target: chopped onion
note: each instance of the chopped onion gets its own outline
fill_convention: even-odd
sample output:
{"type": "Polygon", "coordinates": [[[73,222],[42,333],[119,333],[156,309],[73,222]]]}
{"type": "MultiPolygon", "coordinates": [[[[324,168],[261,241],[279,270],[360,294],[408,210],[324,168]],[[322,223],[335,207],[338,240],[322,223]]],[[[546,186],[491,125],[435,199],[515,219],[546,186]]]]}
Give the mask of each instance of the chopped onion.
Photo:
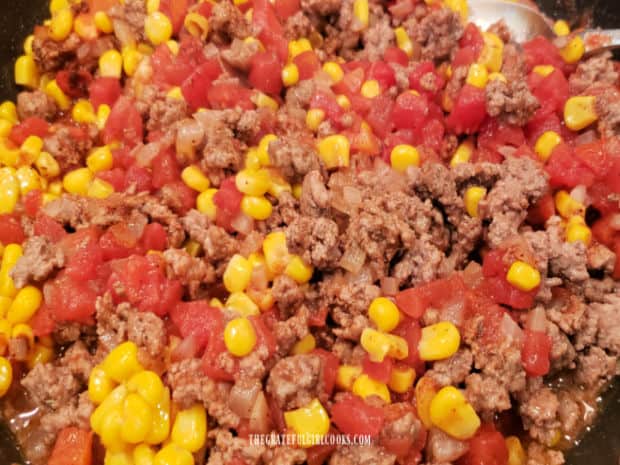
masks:
{"type": "Polygon", "coordinates": [[[138,165],[138,166],[145,167],[150,166],[152,161],[161,151],[161,144],[158,142],[153,142],[147,144],[138,146],[134,149],[132,153],[134,156],[138,165]]]}
{"type": "Polygon", "coordinates": [[[249,428],[253,433],[266,434],[271,430],[271,424],[269,412],[269,407],[262,389],[258,394],[252,408],[249,420],[249,428]]]}
{"type": "Polygon", "coordinates": [[[527,316],[526,326],[529,330],[534,331],[545,331],[547,322],[545,311],[542,306],[537,306],[531,310],[527,316]]]}
{"type": "Polygon", "coordinates": [[[593,142],[597,140],[598,139],[597,134],[595,130],[589,130],[580,134],[576,137],[574,142],[576,146],[585,144],[593,142]]]}
{"type": "Polygon", "coordinates": [[[577,185],[572,189],[570,193],[570,197],[574,199],[574,200],[583,204],[586,204],[587,198],[587,189],[585,185],[577,185]]]}
{"type": "Polygon", "coordinates": [[[196,337],[194,335],[190,335],[181,341],[173,350],[171,354],[171,361],[176,362],[180,361],[195,358],[198,354],[199,348],[196,337]]]}
{"type": "Polygon", "coordinates": [[[452,323],[456,326],[461,326],[464,321],[464,303],[463,299],[458,299],[444,305],[440,311],[440,317],[442,321],[448,321],[452,323]]]}
{"type": "Polygon", "coordinates": [[[128,220],[127,225],[128,228],[135,237],[136,241],[140,239],[143,235],[144,229],[148,222],[146,216],[139,214],[132,214],[128,220]]]}
{"type": "Polygon", "coordinates": [[[254,227],[254,222],[252,218],[248,216],[241,212],[239,212],[231,222],[231,226],[238,232],[242,234],[247,235],[251,233],[254,227]]]}
{"type": "Polygon", "coordinates": [[[403,19],[410,15],[414,10],[414,3],[409,0],[399,0],[393,5],[388,8],[393,17],[403,19]]]}
{"type": "Polygon", "coordinates": [[[263,266],[255,266],[252,271],[251,275],[250,286],[253,289],[259,290],[263,290],[267,289],[269,281],[269,277],[268,277],[266,268],[263,266]]]}
{"type": "Polygon", "coordinates": [[[521,327],[512,319],[508,313],[504,313],[501,324],[501,329],[503,336],[507,339],[512,340],[516,342],[520,345],[523,339],[523,333],[521,327]]]}
{"type": "Polygon", "coordinates": [[[384,295],[389,296],[393,296],[397,294],[399,290],[398,281],[395,277],[382,277],[381,280],[381,290],[384,295]]]}
{"type": "Polygon", "coordinates": [[[355,274],[359,272],[362,268],[366,260],[366,254],[357,244],[353,244],[346,249],[340,261],[340,266],[346,270],[350,272],[355,274]]]}
{"type": "Polygon", "coordinates": [[[178,154],[183,155],[191,159],[195,153],[195,148],[199,146],[203,140],[205,135],[204,130],[200,123],[193,119],[186,119],[181,121],[178,127],[176,135],[176,149],[178,154]]]}
{"type": "Polygon", "coordinates": [[[262,386],[257,382],[250,385],[240,385],[237,383],[231,388],[228,399],[228,404],[231,410],[240,417],[245,419],[250,418],[256,399],[262,386]]]}
{"type": "Polygon", "coordinates": [[[123,46],[127,45],[131,45],[136,43],[136,39],[134,34],[130,26],[126,21],[119,19],[113,19],[114,32],[116,36],[120,42],[123,46]]]}
{"type": "Polygon", "coordinates": [[[517,150],[517,148],[513,146],[508,145],[504,145],[497,148],[497,152],[504,156],[505,157],[514,155],[514,154],[517,150]]]}
{"type": "Polygon", "coordinates": [[[465,454],[469,448],[468,442],[459,440],[452,437],[437,428],[432,428],[429,432],[428,441],[426,448],[429,455],[429,462],[436,463],[452,463],[465,454]]]}
{"type": "Polygon", "coordinates": [[[354,187],[350,186],[345,186],[343,189],[343,197],[344,201],[351,205],[351,206],[356,207],[361,203],[362,199],[362,195],[361,191],[354,187]]]}
{"type": "Polygon", "coordinates": [[[469,288],[474,288],[481,284],[483,279],[482,269],[481,265],[473,261],[470,261],[463,271],[462,275],[466,286],[469,288]]]}
{"type": "Polygon", "coordinates": [[[609,226],[613,229],[617,231],[620,231],[620,213],[617,213],[612,215],[609,222],[609,226]]]}

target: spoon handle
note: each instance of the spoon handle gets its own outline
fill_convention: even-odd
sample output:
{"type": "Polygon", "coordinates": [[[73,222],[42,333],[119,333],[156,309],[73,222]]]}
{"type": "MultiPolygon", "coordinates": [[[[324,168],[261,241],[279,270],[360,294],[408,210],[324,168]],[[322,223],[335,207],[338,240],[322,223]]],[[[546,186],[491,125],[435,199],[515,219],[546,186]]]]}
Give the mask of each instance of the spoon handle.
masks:
{"type": "Polygon", "coordinates": [[[587,55],[592,55],[600,52],[604,50],[612,50],[620,48],[620,29],[587,29],[580,33],[584,41],[587,55]]]}

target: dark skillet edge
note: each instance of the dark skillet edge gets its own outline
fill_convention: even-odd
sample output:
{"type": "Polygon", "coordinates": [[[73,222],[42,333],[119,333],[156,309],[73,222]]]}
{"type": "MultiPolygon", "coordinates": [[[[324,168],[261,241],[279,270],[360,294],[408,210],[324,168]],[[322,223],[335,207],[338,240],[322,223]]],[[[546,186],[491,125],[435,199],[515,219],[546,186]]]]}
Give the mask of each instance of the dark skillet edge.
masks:
{"type": "MultiPolygon", "coordinates": [[[[32,32],[34,26],[41,23],[48,15],[47,8],[49,0],[29,0],[27,7],[18,0],[11,0],[3,6],[4,14],[0,16],[0,41],[3,45],[0,49],[0,100],[14,99],[17,91],[13,81],[13,65],[15,57],[22,53],[23,39],[32,32]]],[[[602,411],[594,425],[585,433],[578,446],[566,454],[568,465],[618,465],[620,456],[620,383],[616,381],[604,395],[601,404],[602,411]]],[[[620,2],[616,0],[537,0],[543,11],[552,17],[570,19],[571,25],[576,27],[591,24],[601,27],[614,28],[620,27],[620,2]]],[[[6,425],[0,421],[0,464],[22,463],[15,447],[15,440],[6,425]]]]}

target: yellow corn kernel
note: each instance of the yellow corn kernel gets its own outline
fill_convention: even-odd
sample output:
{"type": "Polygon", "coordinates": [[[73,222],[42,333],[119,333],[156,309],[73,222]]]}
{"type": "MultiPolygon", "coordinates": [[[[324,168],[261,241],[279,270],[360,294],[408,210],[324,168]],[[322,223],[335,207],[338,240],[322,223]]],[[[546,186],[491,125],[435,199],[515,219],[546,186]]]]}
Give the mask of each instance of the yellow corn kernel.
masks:
{"type": "Polygon", "coordinates": [[[308,353],[315,349],[316,345],[316,340],[313,335],[309,333],[301,339],[293,346],[292,353],[296,355],[308,353]]]}
{"type": "Polygon", "coordinates": [[[330,169],[349,166],[350,146],[348,138],[343,135],[337,134],[323,138],[318,144],[318,150],[320,158],[328,169],[330,169]]]}
{"type": "Polygon", "coordinates": [[[92,172],[87,168],[78,168],[66,174],[63,179],[63,186],[66,191],[73,194],[86,195],[90,184],[93,178],[92,172]]]}
{"type": "Polygon", "coordinates": [[[562,138],[557,132],[553,131],[546,131],[538,138],[535,144],[534,150],[539,156],[541,160],[546,161],[550,157],[553,150],[556,146],[562,142],[562,138]]]}
{"type": "Polygon", "coordinates": [[[408,346],[406,341],[401,337],[380,332],[371,328],[365,328],[362,333],[360,340],[361,345],[369,355],[370,359],[375,362],[382,362],[387,355],[398,359],[405,359],[408,355],[408,346]]]}
{"type": "Polygon", "coordinates": [[[197,37],[204,41],[207,37],[209,32],[209,23],[206,17],[200,14],[194,12],[190,12],[185,16],[184,23],[185,28],[192,36],[197,37]]]}
{"type": "Polygon", "coordinates": [[[270,176],[268,171],[263,169],[253,170],[244,169],[244,170],[239,171],[235,177],[235,183],[238,190],[244,194],[256,196],[262,196],[268,191],[270,183],[270,176]]]}
{"type": "Polygon", "coordinates": [[[502,73],[498,72],[491,72],[488,77],[489,81],[498,80],[504,83],[507,83],[507,79],[506,78],[502,73]]]}
{"type": "Polygon", "coordinates": [[[234,254],[228,263],[223,275],[223,284],[230,293],[236,292],[240,292],[247,288],[251,278],[252,272],[252,266],[246,258],[238,254],[234,254]]]}
{"type": "Polygon", "coordinates": [[[279,105],[277,101],[271,97],[261,92],[257,92],[253,95],[252,100],[258,108],[269,108],[277,112],[279,105]]]}
{"type": "Polygon", "coordinates": [[[8,148],[2,140],[0,140],[0,163],[9,167],[15,167],[20,161],[20,150],[16,149],[12,149],[8,148]]]}
{"type": "MultiPolygon", "coordinates": [[[[177,56],[180,50],[180,46],[178,42],[175,40],[170,40],[166,41],[166,44],[171,52],[174,56],[177,56]]],[[[144,52],[143,50],[139,48],[139,49],[143,54],[144,52]]]]}
{"type": "Polygon", "coordinates": [[[187,186],[199,192],[203,192],[210,188],[210,184],[209,180],[197,166],[192,165],[187,167],[182,171],[181,176],[182,179],[187,186]]]}
{"type": "Polygon", "coordinates": [[[29,162],[34,162],[40,153],[42,149],[44,144],[43,140],[39,137],[34,135],[30,135],[32,136],[27,137],[20,147],[20,151],[24,154],[29,162]]]}
{"type": "Polygon", "coordinates": [[[553,30],[556,35],[560,37],[562,36],[566,36],[571,33],[570,32],[570,27],[566,21],[564,20],[556,20],[553,26],[553,30]]]}
{"type": "Polygon", "coordinates": [[[14,69],[14,75],[15,83],[19,85],[34,89],[38,87],[39,81],[39,75],[37,67],[33,57],[29,55],[21,55],[16,61],[14,69]]]}
{"type": "Polygon", "coordinates": [[[573,64],[578,62],[583,56],[585,52],[585,45],[583,40],[578,34],[569,41],[567,45],[559,50],[559,52],[565,62],[569,64],[573,64]]]}
{"type": "Polygon", "coordinates": [[[117,346],[107,355],[102,364],[102,367],[105,372],[110,378],[119,383],[127,380],[135,373],[143,369],[138,360],[137,355],[138,350],[136,344],[128,341],[117,346]]]}
{"type": "Polygon", "coordinates": [[[122,48],[121,57],[122,55],[122,68],[127,76],[133,76],[136,72],[142,60],[143,56],[141,52],[131,45],[127,45],[122,48]]]}
{"type": "Polygon", "coordinates": [[[197,257],[202,251],[202,246],[199,242],[190,239],[185,243],[184,248],[189,255],[193,257],[197,257]]]}
{"type": "Polygon", "coordinates": [[[312,266],[305,263],[302,258],[296,255],[292,255],[284,271],[285,274],[290,277],[294,280],[299,284],[303,284],[308,282],[312,277],[314,270],[312,266]]]}
{"type": "Polygon", "coordinates": [[[224,331],[224,340],[226,347],[231,354],[239,357],[243,357],[251,353],[256,344],[256,333],[252,324],[247,318],[241,317],[243,318],[236,318],[228,322],[224,331]]]}
{"type": "Polygon", "coordinates": [[[417,383],[415,389],[416,408],[418,416],[426,428],[429,429],[433,426],[431,421],[430,412],[430,406],[433,399],[438,391],[438,387],[433,379],[428,376],[423,376],[417,383]]]}
{"type": "MultiPolygon", "coordinates": [[[[14,125],[14,124],[4,119],[0,119],[0,138],[5,138],[9,136],[14,125]]],[[[2,162],[1,158],[0,162],[2,162]]]]}
{"type": "Polygon", "coordinates": [[[41,344],[36,344],[32,351],[28,356],[27,365],[30,370],[34,368],[37,364],[44,364],[50,362],[54,357],[54,350],[41,344]]]}
{"type": "Polygon", "coordinates": [[[22,323],[18,323],[13,326],[11,333],[11,339],[18,339],[20,338],[25,339],[28,346],[28,350],[31,351],[34,347],[35,340],[34,339],[34,334],[32,328],[28,324],[22,323]]]}
{"type": "Polygon", "coordinates": [[[103,199],[107,198],[114,193],[114,187],[109,183],[99,178],[95,178],[89,186],[87,191],[86,196],[90,198],[103,199]]]}
{"type": "Polygon", "coordinates": [[[302,447],[309,447],[315,444],[317,439],[321,438],[329,431],[330,425],[330,420],[327,412],[318,399],[313,399],[309,404],[305,406],[292,411],[284,412],[284,419],[287,427],[291,429],[297,436],[297,443],[302,447]]]}
{"type": "Polygon", "coordinates": [[[554,197],[555,207],[558,213],[565,219],[567,219],[577,215],[583,216],[585,213],[585,205],[578,201],[572,198],[568,192],[564,190],[559,190],[561,191],[557,191],[554,197]]]}
{"type": "Polygon", "coordinates": [[[414,45],[407,32],[403,27],[397,27],[394,31],[397,46],[407,54],[407,56],[411,58],[414,54],[414,45]]]}
{"type": "Polygon", "coordinates": [[[107,146],[98,147],[92,150],[87,158],[86,162],[87,166],[93,173],[97,173],[101,171],[105,171],[111,169],[113,165],[113,156],[110,147],[106,145],[107,146]]]}
{"type": "Polygon", "coordinates": [[[301,184],[297,184],[293,186],[292,191],[293,196],[298,200],[301,198],[302,190],[302,186],[301,184]]]}
{"type": "Polygon", "coordinates": [[[546,77],[551,74],[555,71],[555,67],[551,65],[538,65],[533,68],[533,72],[543,77],[546,77]]]}
{"type": "Polygon", "coordinates": [[[61,41],[67,38],[72,31],[74,18],[71,8],[63,8],[53,14],[49,28],[49,36],[56,41],[61,41]]]}
{"type": "Polygon", "coordinates": [[[148,370],[144,370],[138,372],[131,377],[127,383],[128,392],[135,392],[149,404],[153,407],[156,407],[165,394],[165,387],[160,377],[155,372],[148,370]]]}
{"type": "Polygon", "coordinates": [[[393,367],[388,384],[388,387],[393,391],[397,393],[405,393],[409,391],[412,387],[415,381],[416,373],[414,369],[406,366],[400,367],[393,367]]]}
{"type": "Polygon", "coordinates": [[[485,197],[487,192],[486,188],[479,186],[470,186],[466,191],[464,195],[464,200],[465,208],[468,213],[471,217],[478,217],[478,206],[480,201],[485,197]]]}
{"type": "Polygon", "coordinates": [[[5,355],[7,352],[9,343],[11,336],[12,325],[5,319],[0,319],[0,355],[5,355]]]}
{"type": "Polygon", "coordinates": [[[270,162],[269,155],[269,148],[270,144],[278,139],[275,134],[270,133],[262,137],[256,150],[259,162],[261,166],[269,166],[270,162]]]}
{"type": "Polygon", "coordinates": [[[138,444],[133,451],[132,457],[133,459],[133,465],[153,465],[156,453],[149,445],[145,444],[138,444]]]}
{"type": "Polygon", "coordinates": [[[453,167],[459,164],[469,162],[473,153],[474,147],[472,139],[467,139],[459,145],[454,153],[450,162],[450,166],[453,167]]]}
{"type": "Polygon", "coordinates": [[[14,210],[19,197],[20,188],[18,179],[15,170],[9,167],[0,168],[0,214],[12,213],[14,210]]]}
{"type": "Polygon", "coordinates": [[[64,110],[68,110],[71,106],[71,102],[70,98],[66,95],[58,85],[55,79],[49,82],[45,87],[45,92],[55,100],[60,109],[64,110]]]}
{"type": "Polygon", "coordinates": [[[225,308],[232,310],[243,316],[247,316],[256,315],[260,314],[260,310],[258,306],[246,293],[242,292],[232,292],[226,301],[225,308]]]}
{"type": "Polygon", "coordinates": [[[252,218],[258,220],[264,220],[270,217],[273,209],[271,202],[263,196],[256,196],[244,195],[241,202],[241,211],[252,218]]]}
{"type": "Polygon", "coordinates": [[[90,422],[91,428],[98,434],[100,434],[102,430],[103,422],[108,413],[115,409],[122,407],[123,402],[128,392],[125,385],[121,384],[112,390],[90,416],[90,422]]]}
{"type": "Polygon", "coordinates": [[[313,131],[317,131],[320,125],[325,119],[325,114],[324,110],[320,109],[309,109],[306,115],[306,125],[309,129],[313,131]]]}
{"type": "Polygon", "coordinates": [[[466,0],[445,0],[444,5],[459,15],[462,21],[466,23],[468,16],[468,5],[466,0]]]}
{"type": "Polygon", "coordinates": [[[373,300],[370,305],[368,311],[368,315],[371,321],[373,321],[379,330],[385,332],[390,332],[399,324],[401,317],[400,313],[396,305],[390,300],[384,297],[378,297],[373,300]]]}
{"type": "Polygon", "coordinates": [[[589,227],[583,223],[582,217],[578,216],[576,217],[579,221],[570,221],[566,228],[566,241],[570,243],[577,242],[582,242],[587,246],[591,243],[592,233],[589,227]]]}
{"type": "Polygon", "coordinates": [[[41,180],[38,174],[34,169],[29,166],[20,166],[16,171],[16,176],[19,182],[20,190],[21,195],[25,195],[32,190],[41,189],[41,180]]]}
{"type": "Polygon", "coordinates": [[[139,395],[135,393],[129,393],[124,401],[123,410],[123,414],[124,420],[121,429],[121,436],[122,440],[130,444],[135,444],[143,442],[146,438],[151,429],[153,418],[153,411],[150,405],[139,395]]]}
{"type": "Polygon", "coordinates": [[[59,11],[70,7],[71,5],[70,1],[68,0],[51,0],[49,6],[50,15],[51,14],[53,15],[59,11]]]}
{"type": "Polygon", "coordinates": [[[595,107],[596,99],[594,96],[575,96],[570,98],[565,102],[564,113],[564,120],[567,127],[574,131],[578,131],[587,127],[598,119],[595,107]]]}
{"type": "Polygon", "coordinates": [[[513,262],[508,271],[506,277],[507,281],[515,287],[523,291],[531,291],[540,285],[541,277],[538,270],[527,263],[518,260],[513,262]]]}
{"type": "Polygon", "coordinates": [[[0,119],[6,120],[14,124],[18,122],[18,117],[15,104],[10,101],[4,101],[0,106],[0,119]]]}
{"type": "Polygon", "coordinates": [[[212,188],[198,194],[196,201],[196,207],[198,211],[206,215],[210,219],[215,221],[216,213],[216,206],[213,200],[214,195],[218,192],[218,189],[212,188]]]}
{"type": "Polygon", "coordinates": [[[132,460],[132,454],[130,450],[123,447],[123,445],[117,437],[116,439],[120,443],[113,449],[106,449],[104,460],[104,465],[135,465],[132,460]]]}
{"type": "Polygon", "coordinates": [[[29,34],[24,41],[23,46],[23,50],[26,55],[33,56],[33,52],[32,45],[34,41],[34,34],[29,34]]]}
{"type": "Polygon", "coordinates": [[[0,267],[0,295],[12,298],[17,294],[17,290],[15,288],[13,280],[9,274],[23,253],[22,247],[18,244],[7,244],[5,247],[2,257],[2,263],[0,267]]]}
{"type": "MultiPolygon", "coordinates": [[[[10,308],[13,299],[9,297],[4,296],[0,296],[0,319],[5,319],[9,308],[10,308]]],[[[3,254],[1,253],[0,253],[0,258],[3,254]]],[[[0,249],[3,249],[3,246],[1,246],[0,249]]],[[[0,251],[1,252],[4,250],[0,250],[0,251]]]]}
{"type": "Polygon", "coordinates": [[[98,36],[98,31],[92,16],[85,14],[80,14],[76,16],[73,25],[73,29],[80,38],[84,40],[95,40],[98,36]]]}
{"type": "Polygon", "coordinates": [[[355,379],[351,388],[353,393],[365,399],[371,396],[376,396],[380,398],[386,403],[390,403],[391,401],[389,390],[386,384],[376,380],[363,373],[355,379]]]}
{"type": "Polygon", "coordinates": [[[19,290],[7,312],[7,320],[12,324],[24,323],[31,319],[41,305],[42,299],[42,294],[40,290],[33,286],[29,285],[19,290]]]}
{"type": "Polygon", "coordinates": [[[207,420],[205,408],[202,404],[197,404],[192,407],[178,412],[174,421],[171,433],[171,439],[173,443],[191,452],[196,452],[204,446],[207,432],[207,420]]]}
{"type": "Polygon", "coordinates": [[[13,378],[13,372],[11,364],[5,357],[0,356],[0,397],[3,397],[8,391],[11,385],[13,378]]]}
{"type": "Polygon", "coordinates": [[[398,144],[392,150],[390,156],[391,165],[394,170],[401,172],[406,171],[409,166],[419,166],[420,158],[418,150],[413,146],[406,144],[398,144]]]}
{"type": "Polygon", "coordinates": [[[155,456],[153,463],[153,465],[194,465],[194,459],[191,453],[185,449],[173,443],[170,443],[162,448],[155,456]]]}
{"type": "Polygon", "coordinates": [[[363,83],[360,91],[362,96],[366,98],[371,99],[376,97],[381,94],[381,89],[378,81],[374,79],[368,80],[363,83]]]}
{"type": "Polygon", "coordinates": [[[281,231],[277,231],[268,234],[263,241],[263,252],[267,268],[274,276],[283,273],[290,259],[290,256],[288,252],[285,233],[281,231]]]}
{"type": "Polygon", "coordinates": [[[299,79],[299,71],[297,66],[293,63],[289,63],[283,67],[281,74],[282,81],[285,86],[288,87],[292,86],[298,83],[299,79]]]}
{"type": "Polygon", "coordinates": [[[102,11],[97,11],[94,16],[94,22],[96,27],[102,32],[108,34],[113,32],[114,28],[112,22],[110,18],[106,13],[102,11]]]}
{"type": "Polygon", "coordinates": [[[101,366],[97,365],[90,372],[88,384],[88,392],[90,400],[97,405],[101,404],[112,391],[115,388],[116,384],[106,373],[101,366]]]}
{"type": "Polygon", "coordinates": [[[505,442],[508,452],[508,460],[507,465],[525,465],[526,461],[526,455],[520,440],[515,436],[510,436],[505,438],[505,442]]]}
{"type": "Polygon", "coordinates": [[[256,37],[250,36],[243,39],[243,41],[244,43],[249,44],[255,44],[257,45],[259,50],[261,51],[265,51],[265,49],[263,45],[260,40],[259,41],[256,37]]]}
{"type": "Polygon", "coordinates": [[[249,170],[258,170],[262,166],[260,160],[257,148],[251,148],[246,152],[245,163],[245,168],[249,170]]]}
{"type": "Polygon", "coordinates": [[[159,444],[169,437],[171,419],[170,418],[170,392],[168,388],[165,388],[162,396],[159,402],[155,407],[154,412],[152,428],[145,441],[148,444],[159,444]]]}
{"type": "Polygon", "coordinates": [[[342,365],[338,367],[336,379],[336,385],[341,389],[350,391],[352,389],[354,382],[362,373],[362,369],[360,366],[348,365],[342,365]]]}
{"type": "Polygon", "coordinates": [[[501,70],[503,62],[503,54],[504,44],[500,37],[496,34],[491,32],[483,32],[484,45],[478,62],[485,67],[490,72],[498,72],[501,70]]]}
{"type": "Polygon", "coordinates": [[[330,77],[333,83],[335,84],[341,81],[344,76],[344,72],[342,68],[338,62],[330,61],[325,63],[322,67],[323,71],[327,73],[330,77]]]}
{"type": "Polygon", "coordinates": [[[170,99],[177,100],[184,100],[184,96],[183,95],[180,87],[178,86],[174,86],[176,87],[173,87],[167,92],[166,97],[170,99]]]}
{"type": "Polygon", "coordinates": [[[283,192],[292,193],[292,188],[290,184],[283,178],[275,173],[271,173],[271,183],[268,192],[271,195],[276,198],[279,198],[283,192]]]}
{"type": "Polygon", "coordinates": [[[53,201],[58,199],[60,196],[56,194],[52,194],[48,192],[44,193],[43,194],[43,199],[42,197],[43,205],[45,205],[53,201]]]}
{"type": "Polygon", "coordinates": [[[75,104],[72,110],[72,117],[74,121],[78,123],[90,124],[96,122],[96,115],[92,105],[89,101],[84,99],[79,99],[75,104]]]}
{"type": "Polygon", "coordinates": [[[430,417],[432,424],[456,439],[465,440],[469,439],[474,436],[481,423],[479,418],[474,409],[468,402],[463,394],[459,390],[452,386],[446,386],[439,391],[434,397],[430,405],[430,417]]]}
{"type": "Polygon", "coordinates": [[[419,354],[421,359],[427,361],[443,360],[452,356],[458,350],[460,343],[460,333],[453,323],[447,321],[444,321],[422,328],[422,334],[418,346],[419,354]]]}
{"type": "Polygon", "coordinates": [[[166,42],[171,38],[173,31],[172,23],[166,15],[158,11],[154,11],[148,15],[145,21],[145,34],[149,41],[154,45],[159,45],[166,42]]]}
{"type": "Polygon", "coordinates": [[[354,0],[353,7],[353,14],[354,18],[359,24],[363,29],[367,28],[369,24],[369,5],[368,0],[354,0]]]}
{"type": "Polygon", "coordinates": [[[101,76],[106,77],[110,77],[119,78],[122,76],[123,64],[123,58],[120,52],[114,49],[110,49],[105,52],[100,56],[99,61],[99,69],[101,76]]]}
{"type": "Polygon", "coordinates": [[[340,107],[346,110],[350,109],[351,105],[350,99],[345,95],[344,94],[340,94],[336,96],[336,101],[340,107]]]}
{"type": "Polygon", "coordinates": [[[466,83],[478,88],[484,88],[488,81],[488,72],[486,67],[477,63],[473,63],[470,67],[467,74],[466,83]]]}
{"type": "Polygon", "coordinates": [[[159,10],[160,6],[160,0],[146,0],[146,10],[147,14],[150,14],[159,10]]]}
{"type": "Polygon", "coordinates": [[[288,46],[289,58],[292,59],[303,53],[307,51],[312,51],[312,46],[310,42],[307,38],[301,38],[297,40],[293,40],[289,41],[288,46]]]}

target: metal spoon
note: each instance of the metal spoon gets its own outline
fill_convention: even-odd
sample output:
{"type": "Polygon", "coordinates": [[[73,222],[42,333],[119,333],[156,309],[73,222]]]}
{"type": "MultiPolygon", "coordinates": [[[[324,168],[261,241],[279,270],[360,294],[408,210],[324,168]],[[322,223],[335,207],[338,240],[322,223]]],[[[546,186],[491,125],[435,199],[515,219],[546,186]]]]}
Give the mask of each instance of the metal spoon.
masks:
{"type": "MultiPolygon", "coordinates": [[[[513,38],[517,42],[525,42],[539,35],[549,38],[555,37],[551,25],[551,21],[535,8],[516,1],[494,0],[469,0],[469,19],[474,23],[484,29],[503,19],[510,30],[513,38]]],[[[583,38],[588,56],[604,50],[608,50],[620,48],[620,29],[589,29],[578,32],[583,38]]]]}

